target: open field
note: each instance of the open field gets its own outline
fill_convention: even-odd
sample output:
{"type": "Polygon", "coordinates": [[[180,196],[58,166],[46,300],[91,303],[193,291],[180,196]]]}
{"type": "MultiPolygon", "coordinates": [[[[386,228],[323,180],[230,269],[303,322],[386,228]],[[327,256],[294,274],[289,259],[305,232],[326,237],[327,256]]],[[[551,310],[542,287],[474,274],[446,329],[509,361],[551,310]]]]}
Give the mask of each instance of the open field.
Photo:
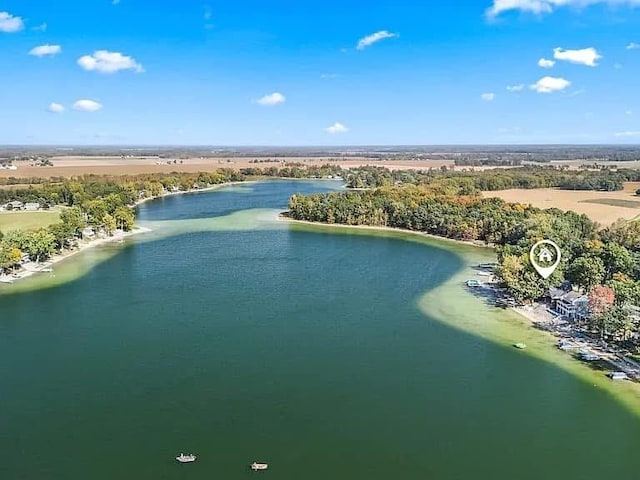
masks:
{"type": "Polygon", "coordinates": [[[629,220],[640,216],[640,197],[635,196],[635,192],[640,186],[639,182],[631,182],[626,184],[623,191],[614,192],[572,191],[553,189],[534,189],[530,190],[516,189],[482,193],[486,197],[499,197],[509,202],[529,204],[541,208],[558,208],[564,210],[572,210],[578,213],[583,213],[604,226],[608,225],[621,218],[629,220]]]}
{"type": "Polygon", "coordinates": [[[48,211],[28,212],[0,212],[0,231],[6,232],[12,230],[32,230],[47,226],[57,222],[60,216],[60,211],[56,209],[53,209],[48,211]]]}
{"type": "Polygon", "coordinates": [[[179,160],[174,164],[172,159],[161,159],[157,157],[131,157],[123,158],[119,156],[103,157],[62,156],[50,158],[55,166],[49,167],[40,167],[32,166],[27,162],[16,162],[17,170],[0,170],[0,177],[18,177],[22,178],[35,177],[71,177],[85,174],[110,175],[123,175],[127,174],[185,172],[214,171],[221,168],[231,168],[238,169],[252,167],[264,168],[281,166],[285,163],[302,163],[308,165],[323,165],[328,163],[338,165],[344,168],[372,165],[383,166],[393,170],[421,169],[438,168],[443,165],[453,165],[452,161],[429,160],[388,161],[363,157],[335,157],[313,158],[295,157],[279,158],[258,156],[242,158],[235,157],[207,158],[190,158],[179,160]],[[256,159],[260,163],[251,163],[256,159]]]}

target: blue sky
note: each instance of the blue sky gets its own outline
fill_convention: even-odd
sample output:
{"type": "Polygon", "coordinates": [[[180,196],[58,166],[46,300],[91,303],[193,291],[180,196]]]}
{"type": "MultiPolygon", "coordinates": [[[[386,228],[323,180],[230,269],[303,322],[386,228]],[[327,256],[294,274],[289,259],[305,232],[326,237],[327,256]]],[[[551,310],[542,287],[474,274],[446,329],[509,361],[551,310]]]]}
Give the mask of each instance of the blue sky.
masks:
{"type": "Polygon", "coordinates": [[[468,0],[462,1],[368,0],[281,1],[109,0],[0,0],[0,57],[4,71],[0,78],[0,144],[368,145],[379,144],[592,143],[640,143],[640,0],[468,0]]]}

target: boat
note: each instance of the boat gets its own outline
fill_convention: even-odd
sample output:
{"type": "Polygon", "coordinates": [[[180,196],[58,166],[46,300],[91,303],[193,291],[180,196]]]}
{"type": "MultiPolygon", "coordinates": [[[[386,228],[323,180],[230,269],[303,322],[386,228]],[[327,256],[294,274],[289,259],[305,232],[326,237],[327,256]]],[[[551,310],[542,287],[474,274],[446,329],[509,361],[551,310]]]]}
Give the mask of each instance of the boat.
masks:
{"type": "Polygon", "coordinates": [[[255,471],[267,470],[269,464],[265,463],[253,462],[250,467],[251,467],[252,470],[255,471]]]}
{"type": "Polygon", "coordinates": [[[560,340],[557,344],[558,348],[564,351],[567,351],[572,350],[578,348],[576,345],[569,341],[564,340],[560,340]]]}
{"type": "Polygon", "coordinates": [[[477,287],[481,286],[481,284],[478,280],[472,279],[470,279],[466,281],[467,286],[470,287],[477,287]]]}
{"type": "Polygon", "coordinates": [[[488,272],[480,271],[482,272],[477,272],[477,275],[481,276],[488,277],[492,276],[492,273],[488,272]]]}
{"type": "Polygon", "coordinates": [[[615,372],[610,372],[606,375],[613,380],[627,380],[629,379],[628,375],[624,372],[618,371],[613,371],[615,372]]]}
{"type": "Polygon", "coordinates": [[[600,356],[596,354],[589,352],[584,352],[580,354],[581,359],[587,361],[596,361],[600,359],[600,356]]]}
{"type": "Polygon", "coordinates": [[[181,463],[188,463],[195,462],[197,457],[195,456],[197,455],[189,454],[186,455],[182,453],[180,455],[176,457],[176,460],[181,463]]]}
{"type": "Polygon", "coordinates": [[[47,267],[43,268],[39,270],[40,272],[49,273],[53,272],[53,269],[50,267],[47,267]]]}
{"type": "Polygon", "coordinates": [[[499,264],[495,263],[482,263],[478,265],[478,268],[488,269],[492,269],[496,267],[499,264]]]}
{"type": "Polygon", "coordinates": [[[518,342],[520,343],[515,343],[513,346],[518,349],[526,349],[526,344],[522,343],[518,342]]]}

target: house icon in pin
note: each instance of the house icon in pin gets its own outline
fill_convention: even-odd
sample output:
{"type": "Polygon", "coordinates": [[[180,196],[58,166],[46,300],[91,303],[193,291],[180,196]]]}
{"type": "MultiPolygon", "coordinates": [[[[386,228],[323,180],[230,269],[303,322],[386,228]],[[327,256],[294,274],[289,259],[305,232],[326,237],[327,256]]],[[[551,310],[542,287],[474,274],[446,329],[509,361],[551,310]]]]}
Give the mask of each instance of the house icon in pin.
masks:
{"type": "Polygon", "coordinates": [[[547,248],[543,248],[538,254],[538,258],[540,262],[553,262],[553,256],[551,252],[547,248]]]}

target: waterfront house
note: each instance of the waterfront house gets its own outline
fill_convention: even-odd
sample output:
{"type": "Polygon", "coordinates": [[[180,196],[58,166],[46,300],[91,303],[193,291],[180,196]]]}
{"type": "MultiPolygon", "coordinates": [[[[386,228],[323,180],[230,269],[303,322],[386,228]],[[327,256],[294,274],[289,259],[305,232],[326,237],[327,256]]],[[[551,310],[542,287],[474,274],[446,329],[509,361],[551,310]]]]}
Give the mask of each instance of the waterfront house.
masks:
{"type": "MultiPolygon", "coordinates": [[[[583,321],[587,319],[589,315],[588,298],[587,296],[575,291],[569,291],[560,296],[555,298],[555,311],[559,314],[566,317],[571,320],[579,321],[583,321]]],[[[555,289],[555,294],[557,295],[557,289],[555,289]]],[[[552,301],[554,301],[554,297],[552,296],[552,301]]]]}
{"type": "Polygon", "coordinates": [[[95,233],[92,227],[86,227],[81,231],[81,235],[83,239],[91,239],[95,237],[95,233]]]}

